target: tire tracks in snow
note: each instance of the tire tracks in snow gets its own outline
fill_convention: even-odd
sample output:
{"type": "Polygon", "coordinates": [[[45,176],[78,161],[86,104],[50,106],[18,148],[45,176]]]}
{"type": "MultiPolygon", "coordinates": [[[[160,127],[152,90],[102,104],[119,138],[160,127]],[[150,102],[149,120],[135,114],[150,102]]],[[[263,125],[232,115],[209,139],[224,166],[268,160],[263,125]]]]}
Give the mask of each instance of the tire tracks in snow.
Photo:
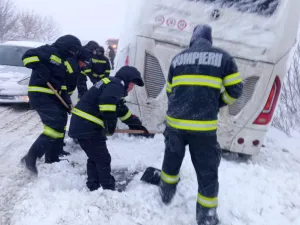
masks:
{"type": "Polygon", "coordinates": [[[2,111],[2,106],[0,109],[0,138],[1,142],[0,149],[0,224],[10,225],[12,222],[11,220],[14,208],[18,203],[26,198],[26,193],[19,194],[30,181],[31,183],[32,177],[26,172],[25,172],[20,162],[21,157],[23,156],[29,147],[27,144],[30,145],[27,141],[33,141],[37,133],[36,131],[40,128],[40,120],[35,111],[29,110],[19,110],[18,108],[8,107],[2,111]]]}

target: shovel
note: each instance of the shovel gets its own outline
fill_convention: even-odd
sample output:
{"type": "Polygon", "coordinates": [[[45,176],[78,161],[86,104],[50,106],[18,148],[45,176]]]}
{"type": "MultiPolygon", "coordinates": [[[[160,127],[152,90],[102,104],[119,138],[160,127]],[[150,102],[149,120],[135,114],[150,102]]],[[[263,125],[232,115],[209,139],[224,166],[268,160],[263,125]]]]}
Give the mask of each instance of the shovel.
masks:
{"type": "Polygon", "coordinates": [[[153,167],[148,167],[145,171],[143,175],[140,180],[147,183],[158,186],[160,181],[161,170],[157,169],[153,167]]]}

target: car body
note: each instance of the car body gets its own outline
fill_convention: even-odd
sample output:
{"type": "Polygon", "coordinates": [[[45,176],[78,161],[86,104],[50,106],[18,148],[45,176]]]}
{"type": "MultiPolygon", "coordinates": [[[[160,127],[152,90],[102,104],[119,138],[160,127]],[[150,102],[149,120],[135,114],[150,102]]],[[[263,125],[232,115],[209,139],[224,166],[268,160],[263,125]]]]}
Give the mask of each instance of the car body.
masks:
{"type": "Polygon", "coordinates": [[[22,41],[11,41],[0,44],[0,103],[29,103],[28,92],[28,85],[31,74],[31,70],[23,66],[22,58],[23,54],[28,50],[42,45],[45,43],[22,41]]]}

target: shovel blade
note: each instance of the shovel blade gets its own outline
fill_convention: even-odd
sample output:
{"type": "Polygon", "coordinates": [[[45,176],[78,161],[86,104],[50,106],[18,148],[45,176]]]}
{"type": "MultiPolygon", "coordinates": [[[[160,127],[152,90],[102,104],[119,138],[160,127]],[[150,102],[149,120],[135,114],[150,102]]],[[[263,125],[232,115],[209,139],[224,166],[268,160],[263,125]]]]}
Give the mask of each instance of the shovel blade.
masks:
{"type": "Polygon", "coordinates": [[[143,175],[140,180],[153,185],[157,185],[158,187],[160,180],[160,178],[161,170],[157,169],[153,167],[148,167],[145,171],[143,175]]]}

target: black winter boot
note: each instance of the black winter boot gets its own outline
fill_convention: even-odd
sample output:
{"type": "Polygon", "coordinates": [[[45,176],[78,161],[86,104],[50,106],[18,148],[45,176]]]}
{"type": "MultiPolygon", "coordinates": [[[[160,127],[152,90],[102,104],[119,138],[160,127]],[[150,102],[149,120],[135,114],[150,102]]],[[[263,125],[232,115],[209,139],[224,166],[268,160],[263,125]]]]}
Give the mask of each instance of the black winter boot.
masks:
{"type": "Polygon", "coordinates": [[[160,180],[159,187],[159,192],[161,196],[163,203],[168,205],[169,204],[170,204],[175,195],[177,186],[177,184],[168,184],[166,183],[162,180],[160,180]]]}
{"type": "Polygon", "coordinates": [[[28,155],[26,155],[21,159],[21,163],[25,165],[26,169],[27,169],[32,173],[36,175],[38,174],[38,169],[37,171],[36,163],[37,157],[32,156],[28,155]]]}
{"type": "Polygon", "coordinates": [[[198,225],[218,225],[219,223],[219,221],[217,213],[217,208],[206,208],[197,203],[196,210],[196,220],[198,225]]]}

